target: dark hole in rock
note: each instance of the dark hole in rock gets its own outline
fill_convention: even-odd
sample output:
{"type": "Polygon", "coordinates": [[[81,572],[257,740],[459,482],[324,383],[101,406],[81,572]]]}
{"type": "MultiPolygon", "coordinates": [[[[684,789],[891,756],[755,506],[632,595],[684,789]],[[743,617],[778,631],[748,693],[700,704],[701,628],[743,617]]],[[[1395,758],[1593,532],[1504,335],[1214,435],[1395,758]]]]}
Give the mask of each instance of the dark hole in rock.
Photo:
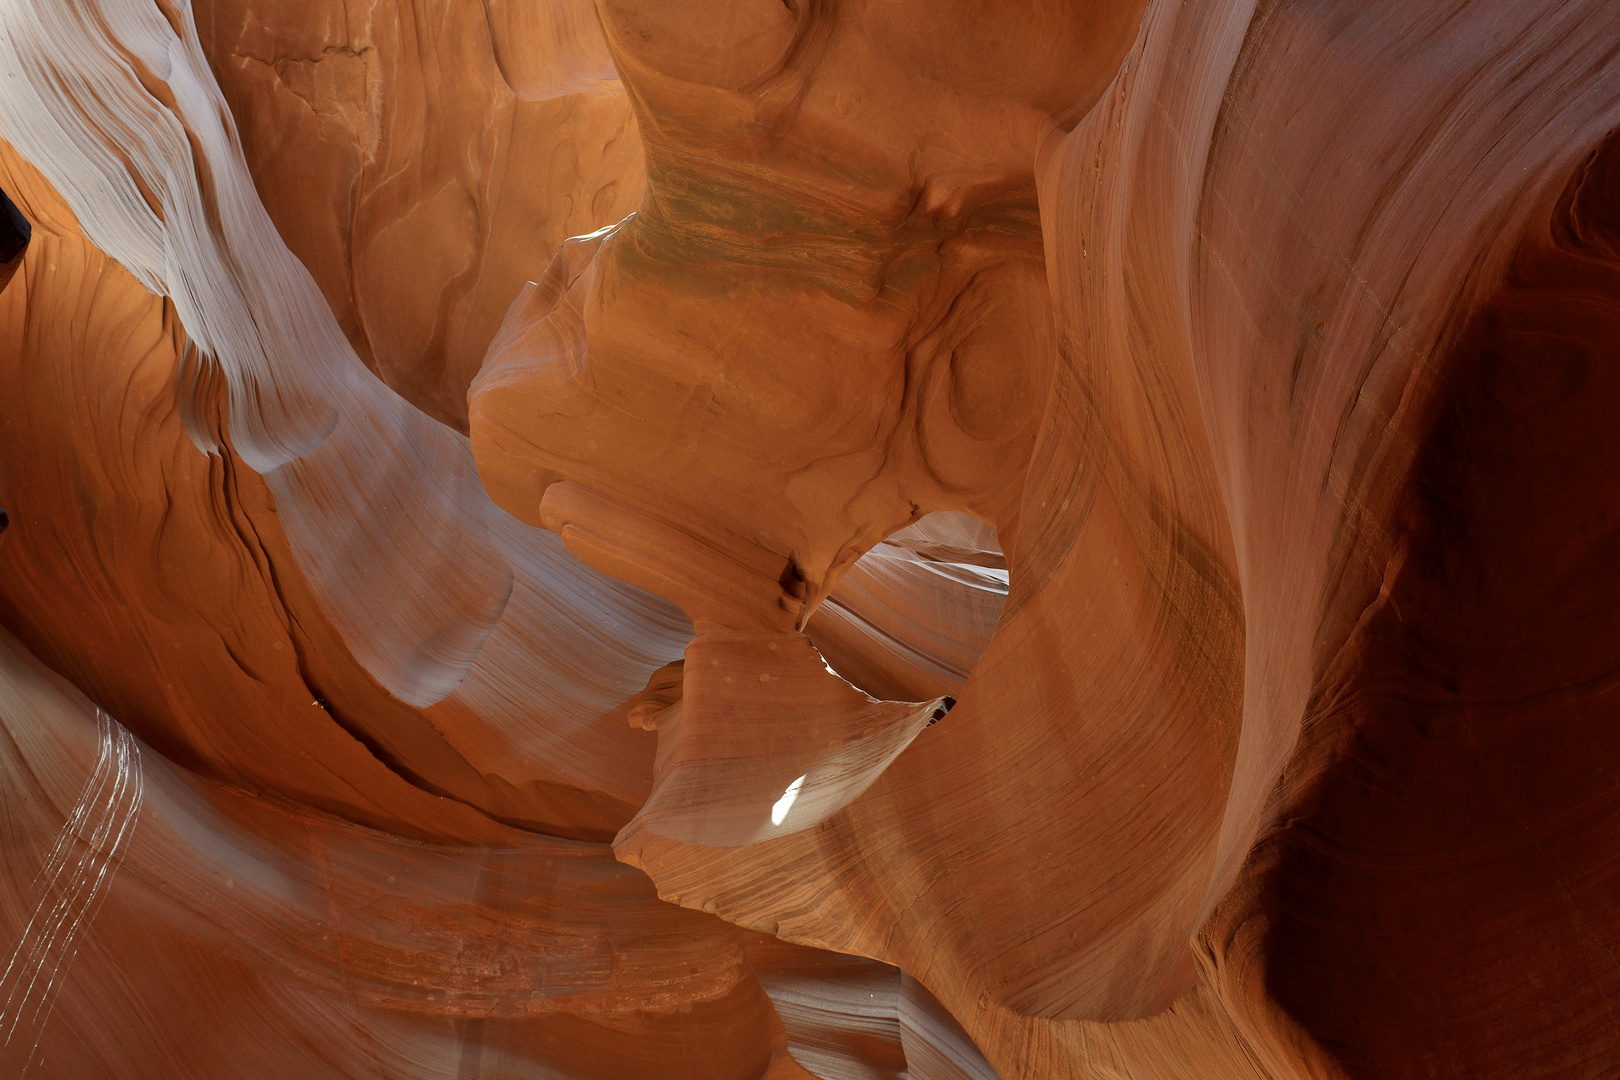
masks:
{"type": "Polygon", "coordinates": [[[787,596],[803,601],[808,594],[808,583],[803,571],[796,562],[790,559],[779,578],[779,584],[787,596]]]}
{"type": "Polygon", "coordinates": [[[10,264],[19,258],[28,245],[31,235],[31,225],[6,195],[4,191],[0,189],[0,264],[10,264]]]}

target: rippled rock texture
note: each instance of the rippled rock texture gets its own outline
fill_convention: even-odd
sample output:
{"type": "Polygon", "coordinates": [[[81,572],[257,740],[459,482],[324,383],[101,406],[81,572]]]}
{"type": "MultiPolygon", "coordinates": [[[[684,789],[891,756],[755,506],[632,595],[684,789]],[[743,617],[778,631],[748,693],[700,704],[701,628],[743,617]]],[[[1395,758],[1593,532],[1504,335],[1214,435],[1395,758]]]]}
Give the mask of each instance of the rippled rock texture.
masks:
{"type": "Polygon", "coordinates": [[[27,1077],[1116,1080],[1620,1076],[1620,681],[1620,7],[1604,0],[1290,2],[767,0],[0,0],[0,1020],[0,1073],[27,1077]]]}

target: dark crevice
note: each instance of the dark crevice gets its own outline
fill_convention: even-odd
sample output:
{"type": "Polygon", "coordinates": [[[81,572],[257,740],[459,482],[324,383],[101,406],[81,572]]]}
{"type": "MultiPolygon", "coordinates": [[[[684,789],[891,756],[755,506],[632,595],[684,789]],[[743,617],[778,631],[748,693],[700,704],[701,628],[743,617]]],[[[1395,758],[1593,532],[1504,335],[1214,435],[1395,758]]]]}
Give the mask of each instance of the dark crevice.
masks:
{"type": "Polygon", "coordinates": [[[0,290],[4,289],[19,268],[31,237],[31,225],[4,191],[0,189],[0,290]]]}
{"type": "Polygon", "coordinates": [[[1269,923],[1266,968],[1271,995],[1357,1080],[1425,1080],[1435,1076],[1498,1080],[1616,1075],[1620,1060],[1620,850],[1612,843],[1620,824],[1620,684],[1620,493],[1620,240],[1620,139],[1611,138],[1578,170],[1549,221],[1527,231],[1503,284],[1473,318],[1445,363],[1440,400],[1391,526],[1408,552],[1385,603],[1371,616],[1335,697],[1351,734],[1279,841],[1262,904],[1269,923]]]}

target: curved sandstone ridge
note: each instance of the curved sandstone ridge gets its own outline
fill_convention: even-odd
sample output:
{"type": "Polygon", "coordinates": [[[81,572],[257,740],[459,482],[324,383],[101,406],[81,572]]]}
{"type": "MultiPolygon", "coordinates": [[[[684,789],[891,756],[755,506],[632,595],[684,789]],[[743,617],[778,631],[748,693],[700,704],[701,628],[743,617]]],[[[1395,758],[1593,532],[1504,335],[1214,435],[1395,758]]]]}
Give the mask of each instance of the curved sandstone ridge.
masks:
{"type": "Polygon", "coordinates": [[[1615,645],[1620,295],[1620,8],[1603,0],[1311,3],[544,0],[0,0],[0,1073],[33,1077],[1042,1078],[1596,1077],[1620,1072],[1615,645]]]}

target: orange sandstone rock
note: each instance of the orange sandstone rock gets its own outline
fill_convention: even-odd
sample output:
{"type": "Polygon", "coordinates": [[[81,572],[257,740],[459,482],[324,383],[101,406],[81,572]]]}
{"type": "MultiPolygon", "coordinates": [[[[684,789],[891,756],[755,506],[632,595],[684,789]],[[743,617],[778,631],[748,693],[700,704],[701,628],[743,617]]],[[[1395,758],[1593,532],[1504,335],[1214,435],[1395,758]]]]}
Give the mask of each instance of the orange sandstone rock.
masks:
{"type": "Polygon", "coordinates": [[[0,184],[19,213],[0,225],[0,1061],[8,1075],[833,1078],[1557,1077],[1613,1073],[1615,905],[1612,697],[1613,379],[1620,226],[1620,11],[1600,0],[1415,5],[1081,0],[1061,5],[853,0],[480,0],[15,1],[0,7],[0,184]]]}

